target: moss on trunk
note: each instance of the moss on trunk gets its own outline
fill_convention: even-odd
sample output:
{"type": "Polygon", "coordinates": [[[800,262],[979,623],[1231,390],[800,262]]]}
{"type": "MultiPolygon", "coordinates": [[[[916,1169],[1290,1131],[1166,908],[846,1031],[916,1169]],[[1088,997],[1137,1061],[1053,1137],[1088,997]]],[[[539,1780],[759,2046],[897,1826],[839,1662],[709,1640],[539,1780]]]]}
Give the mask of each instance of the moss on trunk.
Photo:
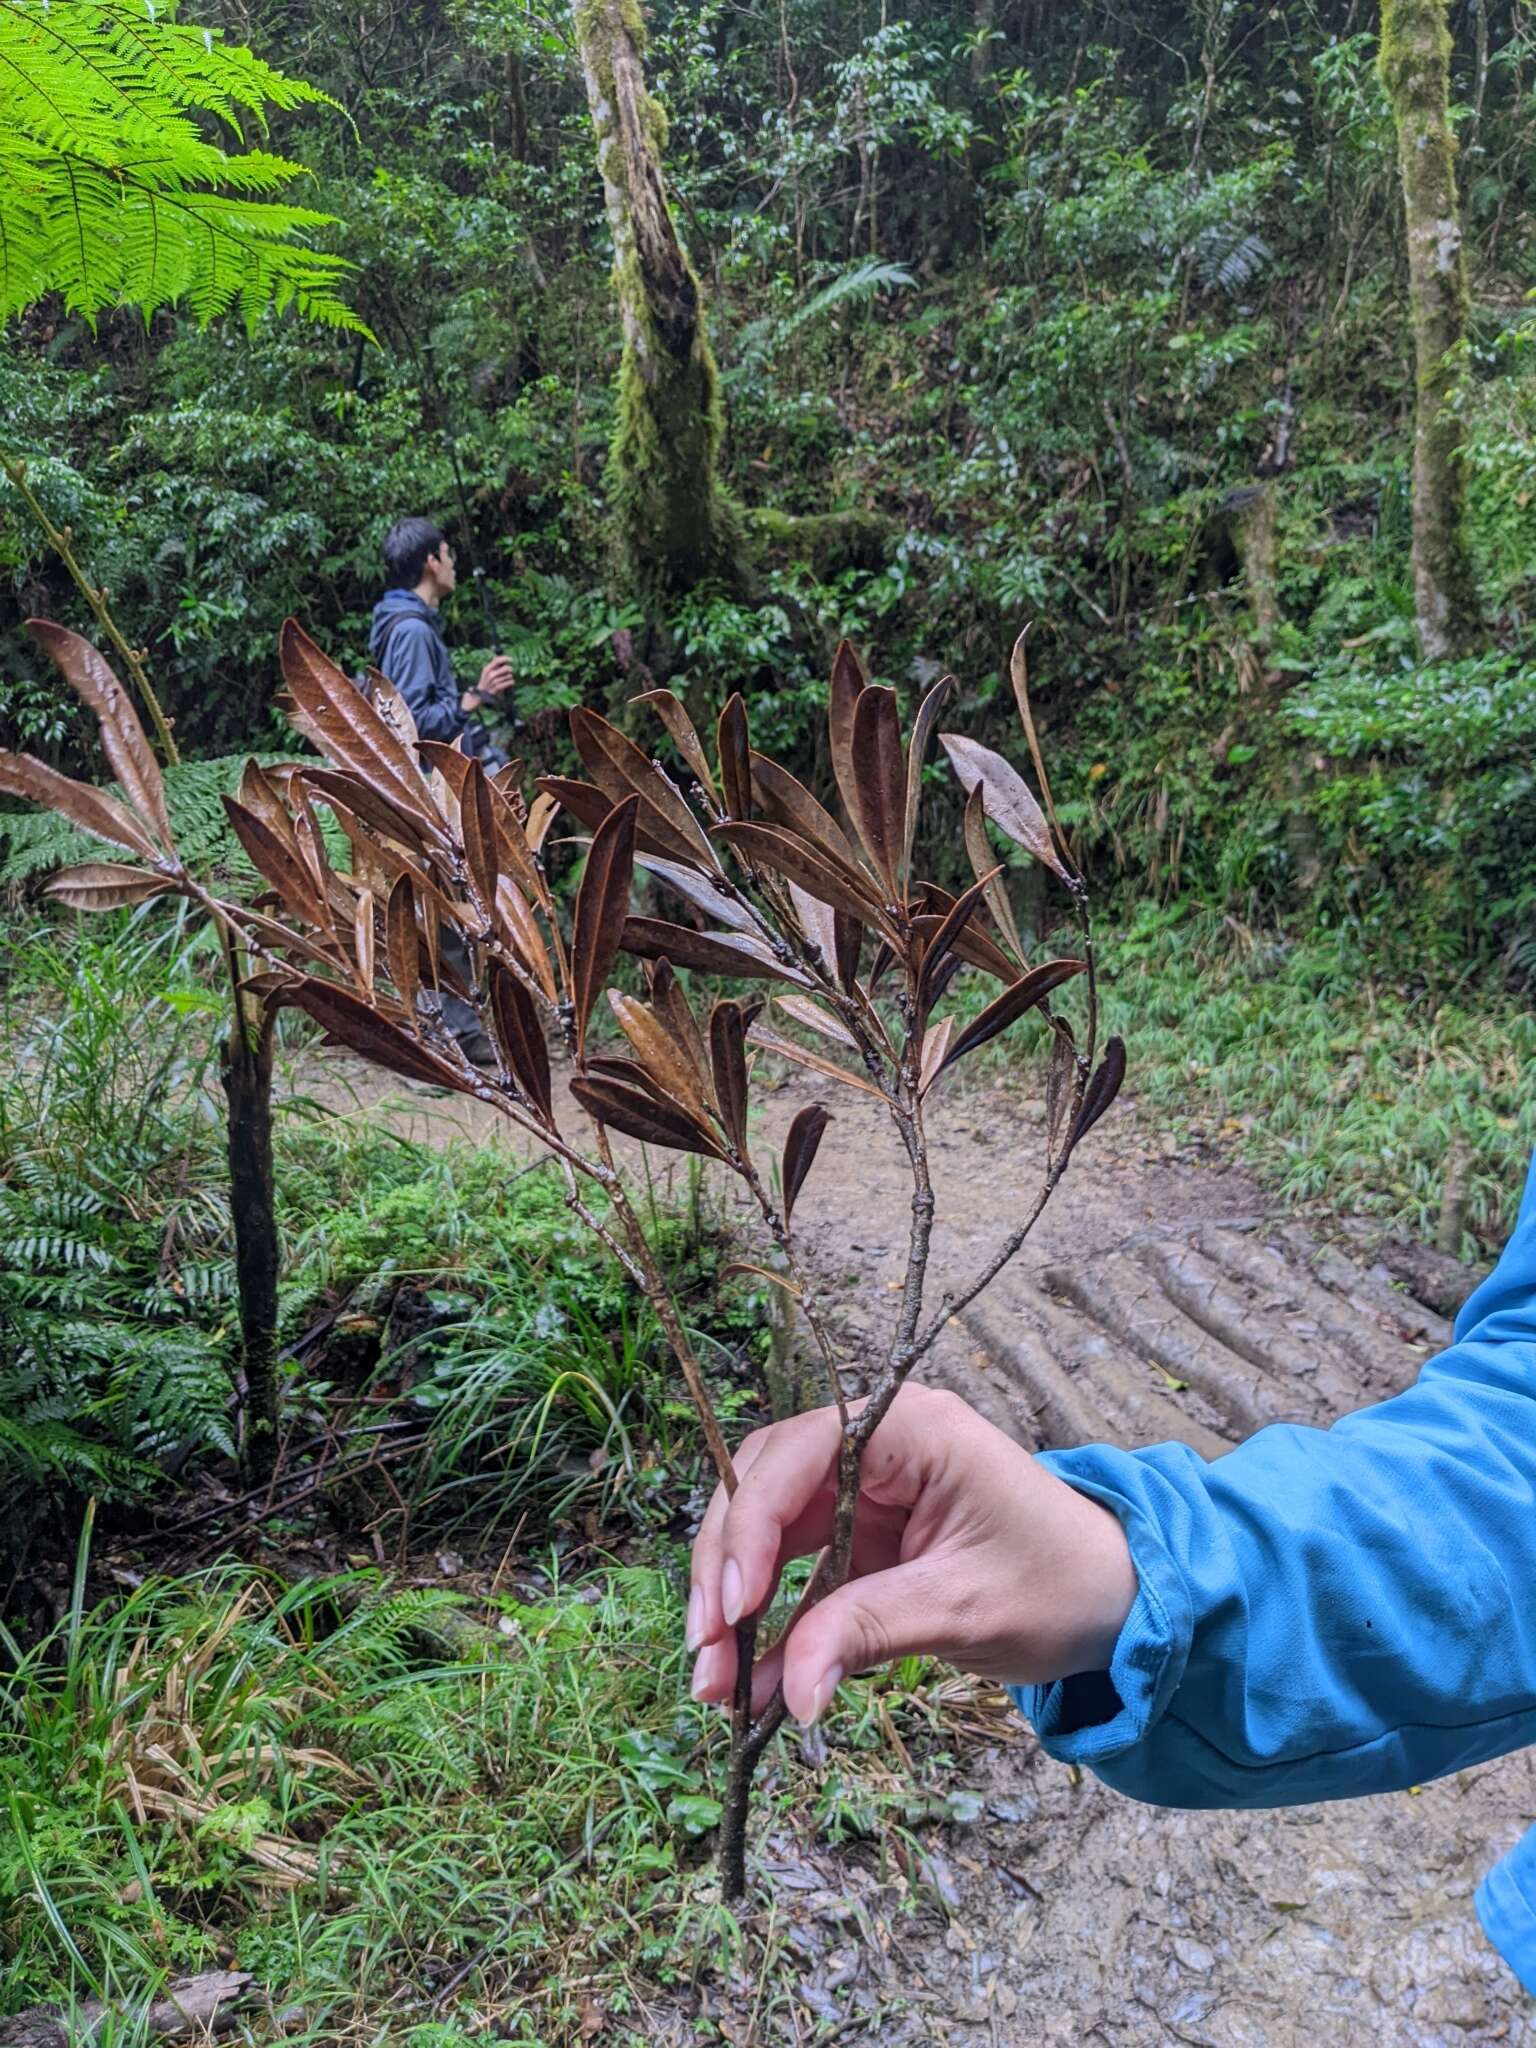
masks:
{"type": "Polygon", "coordinates": [[[573,13],[615,251],[615,282],[623,333],[616,423],[610,454],[610,487],[619,547],[626,572],[642,597],[664,602],[710,579],[738,589],[745,581],[742,520],[717,474],[723,425],[718,373],[707,339],[699,281],[679,240],[660,168],[666,120],[643,83],[644,24],[636,0],[574,0],[573,13]]]}
{"type": "Polygon", "coordinates": [[[1412,552],[1417,625],[1422,650],[1427,658],[1446,658],[1467,651],[1478,639],[1479,617],[1475,583],[1464,534],[1464,480],[1460,461],[1461,425],[1449,399],[1455,374],[1451,356],[1466,334],[1470,305],[1454,172],[1455,145],[1449,119],[1449,57],[1448,0],[1382,0],[1380,74],[1394,113],[1404,202],[1416,379],[1413,474],[1412,552]]]}

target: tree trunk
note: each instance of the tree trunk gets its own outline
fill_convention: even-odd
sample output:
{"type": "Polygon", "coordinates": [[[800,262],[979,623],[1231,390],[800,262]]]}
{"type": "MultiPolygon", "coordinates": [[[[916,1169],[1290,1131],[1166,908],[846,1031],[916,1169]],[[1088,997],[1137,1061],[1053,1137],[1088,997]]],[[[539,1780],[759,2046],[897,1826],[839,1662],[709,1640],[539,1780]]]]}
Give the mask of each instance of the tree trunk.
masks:
{"type": "Polygon", "coordinates": [[[277,1450],[279,1411],[277,1372],[278,1292],[280,1249],[275,1206],[271,1092],[276,1014],[263,1004],[251,1015],[248,996],[236,995],[234,1020],[222,1054],[221,1079],[228,1103],[227,1139],[246,1400],[243,1461],[250,1475],[260,1480],[271,1471],[277,1450]]]}
{"type": "Polygon", "coordinates": [[[637,0],[573,0],[572,17],[582,62],[615,253],[615,282],[623,333],[616,423],[610,454],[610,484],[622,564],[642,596],[665,602],[710,579],[738,587],[744,578],[740,514],[719,481],[718,462],[723,422],[717,369],[708,344],[698,279],[681,245],[669,205],[660,161],[666,119],[646,90],[642,66],[644,32],[637,0]]]}
{"type": "Polygon", "coordinates": [[[1423,656],[1440,660],[1468,651],[1476,642],[1479,623],[1476,590],[1463,529],[1464,481],[1460,462],[1461,426],[1449,400],[1454,374],[1449,358],[1467,331],[1470,306],[1454,173],[1454,141],[1449,120],[1449,0],[1382,0],[1380,71],[1396,124],[1405,213],[1416,388],[1413,471],[1412,556],[1417,626],[1423,656]]]}

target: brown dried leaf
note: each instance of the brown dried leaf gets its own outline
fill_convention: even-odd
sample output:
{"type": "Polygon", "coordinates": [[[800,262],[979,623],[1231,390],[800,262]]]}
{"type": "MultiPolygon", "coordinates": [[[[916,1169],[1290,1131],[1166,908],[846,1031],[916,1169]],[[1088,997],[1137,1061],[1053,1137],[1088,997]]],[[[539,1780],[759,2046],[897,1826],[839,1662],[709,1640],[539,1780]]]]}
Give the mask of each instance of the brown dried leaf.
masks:
{"type": "Polygon", "coordinates": [[[114,776],[133,807],[147,823],[157,841],[168,852],[175,852],[172,828],[166,804],[161,769],[125,689],[109,664],[88,640],[51,620],[33,617],[25,623],[33,640],[56,664],[73,690],[96,715],[103,749],[114,776]]]}
{"type": "Polygon", "coordinates": [[[867,1077],[851,1071],[807,1048],[774,1032],[759,1022],[754,1022],[748,1030],[747,1039],[750,1044],[844,1084],[885,1100],[884,1093],[867,1077]]]}
{"type": "Polygon", "coordinates": [[[719,808],[719,794],[697,731],[681,700],[669,689],[659,689],[640,694],[631,702],[650,706],[659,717],[690,770],[712,804],[719,808]]]}
{"type": "MultiPolygon", "coordinates": [[[[795,883],[789,883],[789,894],[801,935],[816,952],[826,973],[830,975],[834,970],[837,930],[834,910],[795,883]]],[[[856,930],[860,929],[857,920],[849,920],[856,930]]]]}
{"type": "Polygon", "coordinates": [[[833,1120],[829,1111],[819,1102],[801,1108],[791,1123],[784,1146],[782,1168],[782,1194],[785,1226],[789,1227],[794,1206],[816,1156],[826,1127],[833,1120]]]}
{"type": "Polygon", "coordinates": [[[1111,1106],[1119,1092],[1125,1078],[1127,1062],[1125,1045],[1122,1038],[1115,1034],[1107,1042],[1103,1059],[1088,1081],[1081,1106],[1068,1143],[1070,1153],[1111,1106]]]}
{"type": "Polygon", "coordinates": [[[793,1020],[839,1044],[858,1051],[858,1042],[840,1019],[817,1003],[803,996],[791,994],[778,996],[774,999],[779,1009],[793,1020]]]}
{"type": "Polygon", "coordinates": [[[796,832],[834,862],[854,872],[860,871],[860,864],[846,833],[810,792],[794,776],[769,757],[754,753],[751,757],[753,787],[758,807],[769,821],[796,832]]]}
{"type": "Polygon", "coordinates": [[[309,864],[299,842],[289,799],[294,787],[291,779],[281,786],[256,760],[248,760],[242,773],[237,793],[240,802],[264,823],[290,850],[296,860],[309,864]]]}
{"type": "Polygon", "coordinates": [[[481,762],[474,758],[469,764],[460,792],[460,827],[466,866],[473,885],[487,916],[492,915],[499,872],[496,822],[491,792],[481,762]]]}
{"type": "Polygon", "coordinates": [[[752,755],[745,703],[738,691],[729,698],[719,717],[716,738],[720,769],[720,783],[726,815],[739,820],[750,820],[752,805],[752,755]]]}
{"type": "Polygon", "coordinates": [[[946,1017],[924,1035],[920,1062],[919,1093],[925,1096],[943,1069],[956,1021],[954,1015],[946,1017]]]}
{"type": "Polygon", "coordinates": [[[471,1093],[475,1084],[457,1068],[422,1045],[400,1027],[381,1017],[369,1003],[332,983],[304,975],[290,986],[285,999],[318,1022],[333,1040],[375,1064],[408,1078],[471,1093]]]}
{"type": "Polygon", "coordinates": [[[353,925],[353,951],[358,978],[366,995],[371,998],[374,992],[375,978],[375,899],[371,889],[364,888],[359,892],[355,905],[353,925]]]}
{"type": "Polygon", "coordinates": [[[1032,713],[1028,685],[1026,646],[1027,626],[1016,638],[1010,661],[1010,677],[1025,736],[1044,800],[1044,806],[1059,847],[1070,859],[1070,848],[1056,812],[1042,751],[1038,739],[1032,713]]]}
{"type": "MultiPolygon", "coordinates": [[[[595,831],[612,810],[618,796],[631,794],[616,774],[610,773],[614,794],[587,783],[557,776],[541,776],[536,785],[542,797],[550,798],[579,823],[595,831]]],[[[698,866],[691,846],[684,846],[649,807],[642,805],[636,820],[636,853],[667,858],[678,865],[698,866]]],[[[711,862],[710,873],[716,872],[716,864],[711,862]]]]}
{"type": "Polygon", "coordinates": [[[886,902],[897,902],[904,823],[906,775],[896,694],[890,689],[870,685],[861,694],[856,704],[851,745],[852,781],[844,793],[857,833],[883,886],[886,902]]]}
{"type": "Polygon", "coordinates": [[[505,1064],[525,1101],[531,1105],[546,1124],[553,1125],[553,1102],[551,1068],[543,1026],[535,1002],[514,973],[503,962],[492,960],[489,970],[490,1009],[496,1038],[505,1064]]]}
{"type": "Polygon", "coordinates": [[[559,807],[558,799],[540,790],[529,807],[525,836],[530,850],[535,855],[542,849],[559,807]]]}
{"type": "Polygon", "coordinates": [[[324,655],[295,620],[286,620],[280,634],[280,656],[283,675],[293,702],[309,722],[309,728],[327,759],[362,776],[393,804],[438,837],[442,829],[434,815],[415,755],[355,686],[350,677],[324,655]]]}
{"type": "Polygon", "coordinates": [[[701,1124],[708,1124],[709,1104],[704,1071],[694,1065],[689,1046],[678,1037],[669,1023],[655,1008],[617,990],[608,990],[608,1001],[640,1064],[663,1091],[701,1124]]]}
{"type": "Polygon", "coordinates": [[[547,886],[529,843],[514,793],[492,778],[489,783],[495,820],[499,868],[503,874],[510,877],[528,900],[546,910],[550,908],[547,886]]]}
{"type": "Polygon", "coordinates": [[[623,928],[622,949],[639,959],[667,959],[677,966],[728,977],[780,979],[802,987],[815,986],[800,970],[778,961],[766,945],[743,933],[702,933],[661,920],[630,917],[623,928]]]}
{"type": "Polygon", "coordinates": [[[938,995],[938,980],[945,963],[957,950],[958,943],[983,896],[989,876],[977,881],[957,899],[925,946],[917,986],[917,1007],[919,1016],[924,1018],[938,995]]]}
{"type": "Polygon", "coordinates": [[[685,1049],[689,1063],[713,1105],[713,1083],[704,1036],[670,960],[662,958],[646,963],[652,1006],[674,1038],[685,1049]]]}
{"type": "Polygon", "coordinates": [[[1045,815],[1020,776],[1002,756],[961,734],[940,734],[940,739],[967,794],[979,784],[983,788],[986,813],[1001,830],[1064,880],[1068,875],[1057,853],[1045,815]]]}
{"type": "Polygon", "coordinates": [[[862,872],[846,871],[786,827],[732,822],[715,826],[715,834],[753,864],[799,884],[822,901],[882,930],[887,927],[875,888],[862,872]]]}
{"type": "Polygon", "coordinates": [[[632,880],[638,795],[620,802],[594,833],[576,900],[572,941],[572,965],[577,1057],[583,1057],[587,1026],[599,993],[606,987],[624,933],[632,880]]]}
{"type": "Polygon", "coordinates": [[[856,705],[867,681],[861,662],[846,638],[838,646],[833,661],[829,694],[829,748],[835,781],[851,816],[854,810],[849,795],[852,780],[852,741],[856,705]]]}
{"type": "Polygon", "coordinates": [[[537,982],[545,997],[553,1004],[557,994],[554,972],[543,937],[525,897],[509,877],[503,874],[498,880],[494,919],[497,937],[517,958],[537,982]]]}
{"type": "Polygon", "coordinates": [[[741,1003],[724,999],[713,1006],[709,1023],[709,1038],[715,1095],[724,1129],[737,1156],[747,1158],[748,1079],[745,1049],[747,1020],[741,1003]]]}
{"type": "MultiPolygon", "coordinates": [[[[961,960],[995,976],[1009,985],[1018,977],[1019,968],[983,927],[974,915],[956,940],[953,949],[961,960]]],[[[929,920],[946,916],[956,900],[950,893],[932,884],[923,884],[922,888],[923,914],[913,919],[912,930],[926,944],[938,926],[929,920]]]]}
{"type": "Polygon", "coordinates": [[[414,1016],[420,989],[420,941],[414,890],[409,876],[403,874],[395,880],[387,901],[385,918],[386,962],[391,981],[405,1010],[414,1016]]]}
{"type": "Polygon", "coordinates": [[[679,1104],[668,1105],[656,1099],[654,1093],[627,1085],[607,1073],[592,1073],[576,1076],[569,1085],[576,1102],[598,1121],[626,1135],[671,1149],[691,1152],[719,1160],[724,1155],[708,1131],[693,1120],[679,1104]]]}
{"type": "Polygon", "coordinates": [[[1054,1159],[1071,1101],[1077,1074],[1077,1060],[1075,1038],[1071,1024],[1066,1018],[1052,1014],[1051,1020],[1054,1036],[1047,1076],[1045,1097],[1047,1152],[1048,1159],[1054,1159]]]}
{"type": "Polygon", "coordinates": [[[802,1298],[802,1292],[789,1278],[786,1274],[778,1273],[750,1261],[739,1260],[730,1262],[719,1269],[719,1276],[722,1280],[742,1276],[749,1276],[767,1283],[782,1291],[798,1303],[802,1298]]]}
{"type": "Polygon", "coordinates": [[[961,1029],[944,1062],[945,1069],[991,1040],[1066,981],[1085,970],[1085,962],[1073,959],[1060,959],[1042,963],[1025,974],[961,1029]]]}
{"type": "Polygon", "coordinates": [[[401,842],[415,851],[423,851],[428,843],[444,844],[441,820],[428,831],[416,815],[402,812],[363,776],[351,771],[324,768],[305,763],[300,767],[303,780],[315,796],[335,810],[339,805],[374,831],[401,842]]]}
{"type": "Polygon", "coordinates": [[[285,841],[258,815],[227,794],[221,799],[233,830],[256,869],[275,890],[288,911],[313,927],[327,924],[326,908],[312,871],[299,850],[285,841]]]}
{"type": "Polygon", "coordinates": [[[162,893],[170,886],[166,879],[143,869],[115,863],[88,863],[56,871],[43,885],[43,894],[71,909],[86,911],[105,911],[145,902],[162,893]]]}
{"type": "Polygon", "coordinates": [[[144,857],[154,859],[157,853],[148,829],[125,806],[93,785],[74,781],[31,756],[0,751],[0,794],[18,797],[54,811],[94,837],[144,857]]]}
{"type": "Polygon", "coordinates": [[[441,776],[454,800],[458,802],[473,759],[459,744],[436,741],[426,741],[419,744],[417,751],[424,764],[441,776]]]}
{"type": "Polygon", "coordinates": [[[593,781],[617,802],[632,790],[639,796],[644,814],[639,821],[665,852],[680,860],[697,862],[712,872],[718,863],[706,837],[680,793],[654,762],[632,741],[598,713],[580,705],[570,711],[570,730],[576,750],[593,781]]]}
{"type": "Polygon", "coordinates": [[[845,993],[851,993],[857,984],[862,946],[862,927],[860,921],[838,910],[834,915],[835,963],[838,982],[845,993]]]}
{"type": "Polygon", "coordinates": [[[985,899],[1002,938],[1022,966],[1027,956],[1014,916],[1003,874],[993,858],[985,828],[985,793],[979,781],[971,790],[966,800],[963,826],[964,842],[973,873],[978,880],[986,879],[985,899]]]}
{"type": "Polygon", "coordinates": [[[904,883],[910,877],[912,853],[921,805],[922,778],[928,748],[938,719],[955,687],[954,676],[943,676],[926,694],[919,709],[908,746],[906,760],[904,812],[900,873],[904,883]]]}
{"type": "Polygon", "coordinates": [[[730,929],[756,932],[758,924],[749,906],[735,893],[728,894],[714,881],[698,873],[696,869],[652,854],[637,855],[637,863],[672,889],[692,906],[730,929]]]}

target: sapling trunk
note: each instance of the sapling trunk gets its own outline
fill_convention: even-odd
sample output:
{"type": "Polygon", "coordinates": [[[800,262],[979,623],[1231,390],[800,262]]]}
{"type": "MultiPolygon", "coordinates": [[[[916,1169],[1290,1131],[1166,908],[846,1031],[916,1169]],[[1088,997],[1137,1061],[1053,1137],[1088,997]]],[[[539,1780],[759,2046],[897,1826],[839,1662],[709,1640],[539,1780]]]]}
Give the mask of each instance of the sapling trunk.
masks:
{"type": "Polygon", "coordinates": [[[232,1022],[223,1048],[220,1076],[227,1103],[227,1149],[245,1397],[242,1463],[252,1479],[266,1478],[275,1464],[279,1438],[278,1327],[280,1242],[275,1203],[272,1092],[276,1014],[263,1003],[242,993],[232,946],[227,951],[232,983],[232,1022]]]}

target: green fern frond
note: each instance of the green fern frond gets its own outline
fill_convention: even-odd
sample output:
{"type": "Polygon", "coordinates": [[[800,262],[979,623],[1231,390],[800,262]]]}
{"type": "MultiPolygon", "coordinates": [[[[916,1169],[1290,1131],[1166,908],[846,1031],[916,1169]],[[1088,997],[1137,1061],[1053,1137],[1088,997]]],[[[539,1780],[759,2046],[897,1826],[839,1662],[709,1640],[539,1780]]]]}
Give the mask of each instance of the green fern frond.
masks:
{"type": "Polygon", "coordinates": [[[0,319],[54,290],[89,319],[109,305],[184,303],[201,324],[236,306],[251,326],[269,304],[297,309],[317,322],[366,332],[338,294],[349,265],[306,244],[332,217],[265,198],[304,173],[303,167],[267,150],[225,148],[204,133],[194,115],[212,115],[243,145],[245,119],[265,132],[267,109],[336,103],[314,86],[284,76],[215,31],[178,24],[171,5],[157,11],[146,0],[0,0],[0,319]]]}

